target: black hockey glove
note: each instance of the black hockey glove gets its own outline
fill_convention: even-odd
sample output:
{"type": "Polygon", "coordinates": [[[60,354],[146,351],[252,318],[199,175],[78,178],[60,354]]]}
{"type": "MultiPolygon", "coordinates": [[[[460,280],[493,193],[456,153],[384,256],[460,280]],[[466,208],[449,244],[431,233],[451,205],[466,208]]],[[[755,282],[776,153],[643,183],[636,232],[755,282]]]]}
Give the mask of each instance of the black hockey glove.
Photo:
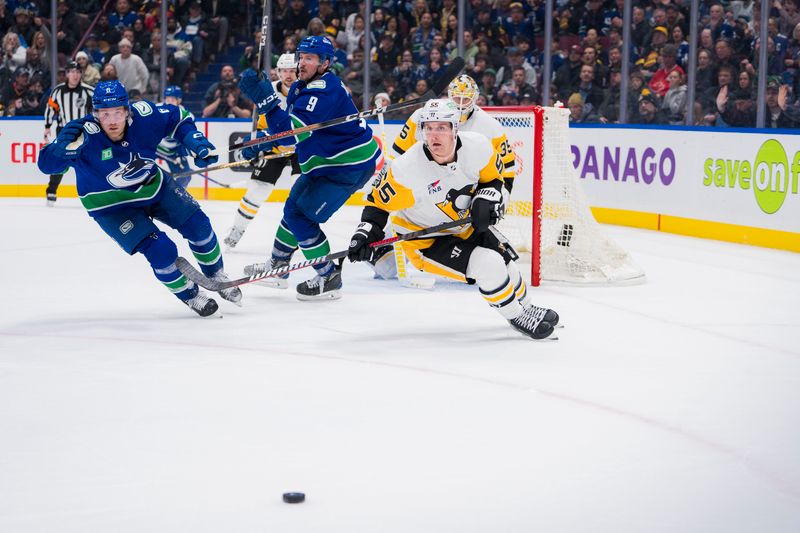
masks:
{"type": "Polygon", "coordinates": [[[348,259],[352,262],[363,261],[367,261],[371,259],[374,249],[369,244],[383,239],[384,233],[382,228],[369,222],[361,222],[352,236],[348,252],[348,259]]]}
{"type": "Polygon", "coordinates": [[[477,233],[488,231],[489,226],[496,224],[501,219],[502,209],[502,193],[498,190],[492,187],[487,187],[478,190],[473,198],[471,206],[472,225],[477,233]]]}

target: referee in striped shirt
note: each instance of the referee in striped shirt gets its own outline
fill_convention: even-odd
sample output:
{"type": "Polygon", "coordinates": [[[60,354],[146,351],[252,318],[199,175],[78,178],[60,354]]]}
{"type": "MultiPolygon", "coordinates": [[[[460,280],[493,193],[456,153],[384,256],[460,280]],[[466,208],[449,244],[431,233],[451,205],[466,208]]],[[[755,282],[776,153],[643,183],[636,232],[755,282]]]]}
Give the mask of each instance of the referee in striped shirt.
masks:
{"type": "MultiPolygon", "coordinates": [[[[45,142],[49,142],[52,124],[56,123],[56,136],[61,131],[62,127],[72,120],[83,117],[91,111],[91,103],[93,92],[93,87],[81,82],[82,72],[78,63],[74,61],[67,62],[65,70],[67,81],[56,86],[50,96],[45,111],[45,125],[44,138],[45,142]]],[[[50,175],[49,183],[46,192],[48,206],[53,206],[56,200],[57,189],[62,179],[63,174],[50,175]]]]}

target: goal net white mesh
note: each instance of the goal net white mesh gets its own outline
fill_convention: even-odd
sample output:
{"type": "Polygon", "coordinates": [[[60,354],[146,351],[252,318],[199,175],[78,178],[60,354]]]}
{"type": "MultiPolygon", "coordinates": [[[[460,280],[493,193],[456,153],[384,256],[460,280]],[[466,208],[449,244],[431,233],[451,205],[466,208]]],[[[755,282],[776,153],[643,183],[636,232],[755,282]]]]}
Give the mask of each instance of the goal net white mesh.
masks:
{"type": "Polygon", "coordinates": [[[640,282],[644,279],[644,272],[632,259],[628,253],[607,237],[593,216],[571,160],[567,109],[559,108],[529,107],[525,108],[484,108],[488,113],[500,122],[516,155],[516,177],[506,216],[499,227],[518,251],[529,254],[531,269],[530,281],[537,286],[541,280],[582,284],[619,284],[640,282]],[[542,217],[534,216],[538,205],[542,217]],[[540,199],[534,196],[541,191],[540,199]]]}

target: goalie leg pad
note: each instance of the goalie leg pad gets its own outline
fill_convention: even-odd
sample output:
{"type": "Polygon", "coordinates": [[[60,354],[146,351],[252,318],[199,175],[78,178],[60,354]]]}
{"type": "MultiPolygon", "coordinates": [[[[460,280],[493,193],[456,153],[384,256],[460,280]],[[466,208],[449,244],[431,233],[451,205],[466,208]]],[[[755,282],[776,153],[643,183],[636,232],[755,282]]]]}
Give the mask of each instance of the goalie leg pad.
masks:
{"type": "Polygon", "coordinates": [[[170,292],[183,301],[189,300],[197,295],[198,287],[178,270],[175,264],[178,254],[176,245],[166,234],[160,231],[152,232],[135,250],[143,254],[149,263],[156,277],[170,292]]]}
{"type": "Polygon", "coordinates": [[[469,278],[475,279],[485,300],[505,318],[510,320],[520,315],[524,311],[516,297],[515,285],[508,274],[504,259],[497,251],[482,247],[476,247],[471,253],[466,273],[469,278]]]}

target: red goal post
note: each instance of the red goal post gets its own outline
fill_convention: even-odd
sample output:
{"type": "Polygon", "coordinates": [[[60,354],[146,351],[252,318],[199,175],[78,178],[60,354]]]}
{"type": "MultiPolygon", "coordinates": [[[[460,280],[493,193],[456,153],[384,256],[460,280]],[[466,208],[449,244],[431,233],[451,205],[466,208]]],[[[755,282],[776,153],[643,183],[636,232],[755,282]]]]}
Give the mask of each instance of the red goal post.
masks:
{"type": "Polygon", "coordinates": [[[569,111],[564,108],[530,106],[526,107],[488,107],[482,108],[500,123],[516,156],[515,182],[505,217],[498,226],[523,257],[522,266],[530,265],[530,275],[525,277],[536,287],[543,281],[566,283],[602,285],[636,283],[644,280],[644,272],[632,259],[629,254],[610,239],[593,217],[588,202],[573,165],[569,137],[569,111]]]}

